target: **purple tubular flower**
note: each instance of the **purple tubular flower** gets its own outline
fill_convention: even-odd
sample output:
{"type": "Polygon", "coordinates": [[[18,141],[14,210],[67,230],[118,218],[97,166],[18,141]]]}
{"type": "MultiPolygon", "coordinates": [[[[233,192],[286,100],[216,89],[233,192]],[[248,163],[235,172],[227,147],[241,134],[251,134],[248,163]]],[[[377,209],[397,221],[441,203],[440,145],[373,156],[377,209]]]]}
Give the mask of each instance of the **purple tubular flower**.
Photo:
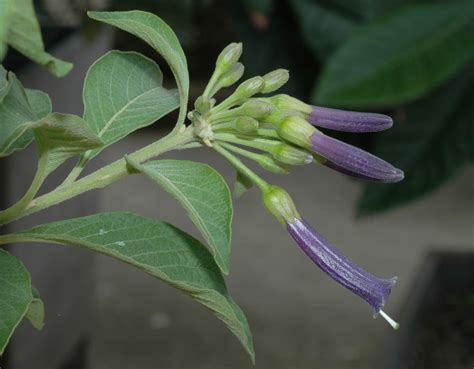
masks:
{"type": "Polygon", "coordinates": [[[386,115],[374,113],[367,113],[328,108],[316,106],[312,106],[313,110],[309,113],[308,120],[313,125],[333,130],[349,132],[373,132],[382,131],[390,128],[393,124],[392,118],[386,115]]]}
{"type": "Polygon", "coordinates": [[[404,177],[403,171],[394,167],[389,163],[365,151],[323,134],[319,132],[315,132],[311,137],[311,142],[312,150],[327,160],[324,165],[337,170],[343,173],[351,175],[356,177],[374,181],[389,183],[401,181],[404,177]]]}
{"type": "Polygon", "coordinates": [[[369,273],[364,270],[343,255],[336,249],[323,237],[319,234],[307,223],[301,219],[296,218],[292,221],[287,223],[287,230],[299,246],[314,263],[333,279],[366,301],[372,306],[374,315],[375,316],[380,312],[389,322],[395,329],[399,326],[389,318],[381,310],[394,285],[398,281],[396,277],[389,279],[380,279],[369,273]]]}

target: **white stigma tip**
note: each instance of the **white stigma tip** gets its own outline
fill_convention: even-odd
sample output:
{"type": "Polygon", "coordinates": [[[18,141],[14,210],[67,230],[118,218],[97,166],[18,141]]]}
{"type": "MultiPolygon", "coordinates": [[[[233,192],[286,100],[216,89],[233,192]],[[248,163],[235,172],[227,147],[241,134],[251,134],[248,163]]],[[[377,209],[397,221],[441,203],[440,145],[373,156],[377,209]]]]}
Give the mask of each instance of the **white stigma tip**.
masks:
{"type": "Polygon", "coordinates": [[[382,317],[391,325],[394,330],[398,330],[400,326],[398,323],[389,316],[382,310],[379,311],[379,312],[382,317]]]}

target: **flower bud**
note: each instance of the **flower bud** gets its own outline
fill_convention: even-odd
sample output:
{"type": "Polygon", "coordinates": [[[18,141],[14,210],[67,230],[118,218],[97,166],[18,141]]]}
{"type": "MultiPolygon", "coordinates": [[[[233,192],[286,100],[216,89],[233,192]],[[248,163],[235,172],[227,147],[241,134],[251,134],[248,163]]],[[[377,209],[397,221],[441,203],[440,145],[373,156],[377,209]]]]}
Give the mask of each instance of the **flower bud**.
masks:
{"type": "Polygon", "coordinates": [[[271,124],[277,127],[281,124],[282,121],[291,116],[295,116],[299,117],[304,118],[303,114],[295,111],[287,110],[283,110],[273,106],[272,113],[267,116],[265,116],[264,122],[267,123],[271,124]]]}
{"type": "Polygon", "coordinates": [[[395,167],[389,163],[363,150],[333,138],[325,135],[320,132],[317,132],[311,136],[312,147],[312,151],[326,159],[324,165],[348,175],[368,180],[389,183],[400,182],[404,177],[403,171],[395,167]]]}
{"type": "Polygon", "coordinates": [[[386,115],[375,113],[370,113],[350,111],[322,107],[316,106],[312,106],[313,109],[308,116],[308,120],[311,124],[333,130],[349,132],[376,132],[385,130],[391,128],[393,124],[392,118],[386,115]]]}
{"type": "Polygon", "coordinates": [[[239,59],[242,53],[242,43],[231,43],[222,50],[218,57],[216,61],[216,69],[219,69],[223,73],[230,69],[239,59]]]}
{"type": "Polygon", "coordinates": [[[317,129],[303,119],[296,116],[292,116],[285,119],[278,127],[277,131],[279,136],[285,140],[290,142],[300,147],[306,148],[308,149],[312,147],[311,137],[313,133],[317,132],[317,129]]]}
{"type": "Polygon", "coordinates": [[[194,105],[196,110],[200,113],[203,114],[207,112],[212,108],[215,103],[215,99],[210,98],[206,96],[199,96],[195,101],[194,105]]]}
{"type": "Polygon", "coordinates": [[[241,63],[235,63],[226,73],[221,76],[217,83],[218,88],[215,89],[217,90],[230,86],[237,82],[242,76],[244,72],[244,65],[241,63]]]}
{"type": "Polygon", "coordinates": [[[255,118],[262,118],[268,115],[272,112],[273,106],[269,103],[264,101],[252,99],[246,102],[241,106],[241,110],[242,114],[255,118]]]}
{"type": "Polygon", "coordinates": [[[280,94],[274,96],[270,98],[272,103],[280,109],[287,110],[291,110],[299,112],[306,114],[310,114],[313,110],[313,107],[295,98],[285,94],[280,94]]]}
{"type": "Polygon", "coordinates": [[[241,116],[234,120],[233,123],[234,128],[239,132],[244,133],[252,133],[256,132],[259,126],[259,122],[255,119],[251,117],[247,116],[241,116]]]}
{"type": "Polygon", "coordinates": [[[275,91],[282,87],[289,79],[289,72],[284,69],[277,69],[263,76],[264,82],[264,86],[261,92],[264,93],[270,93],[275,91]]]}
{"type": "Polygon", "coordinates": [[[300,219],[300,216],[289,194],[283,189],[279,187],[275,186],[271,186],[268,190],[264,192],[263,197],[263,203],[267,208],[277,219],[283,225],[294,222],[296,219],[300,219]]]}
{"type": "Polygon", "coordinates": [[[288,174],[289,172],[288,167],[282,163],[280,163],[274,159],[271,155],[267,154],[261,154],[263,155],[259,155],[259,157],[257,160],[258,164],[264,169],[270,172],[278,174],[288,174]]]}
{"type": "Polygon", "coordinates": [[[288,144],[282,143],[274,148],[271,153],[275,159],[283,163],[291,165],[302,165],[311,163],[313,160],[312,154],[303,149],[298,148],[288,144]]]}
{"type": "Polygon", "coordinates": [[[235,92],[235,94],[238,98],[242,99],[250,97],[260,92],[264,86],[264,81],[262,77],[258,76],[256,76],[245,81],[238,86],[235,92]]]}

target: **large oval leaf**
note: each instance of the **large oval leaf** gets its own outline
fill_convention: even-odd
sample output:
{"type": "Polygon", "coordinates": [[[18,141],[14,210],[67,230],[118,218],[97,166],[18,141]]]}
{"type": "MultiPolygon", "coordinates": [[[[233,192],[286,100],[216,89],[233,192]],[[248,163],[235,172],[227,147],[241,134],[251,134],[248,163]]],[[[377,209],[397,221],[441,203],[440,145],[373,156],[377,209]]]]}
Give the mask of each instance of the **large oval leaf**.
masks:
{"type": "Polygon", "coordinates": [[[0,249],[0,355],[2,355],[7,344],[16,327],[21,321],[27,312],[30,305],[33,299],[31,280],[29,273],[21,262],[7,251],[0,249]]]}
{"type": "Polygon", "coordinates": [[[233,211],[230,191],[223,177],[208,165],[191,161],[177,160],[166,160],[152,161],[141,165],[128,159],[128,163],[136,170],[145,174],[155,181],[169,193],[177,199],[186,210],[191,219],[208,243],[214,255],[216,262],[224,274],[229,274],[229,264],[231,237],[231,226],[233,211]]]}
{"type": "MultiPolygon", "coordinates": [[[[83,97],[85,110],[84,118],[95,132],[102,140],[106,146],[116,142],[130,133],[142,127],[149,125],[178,107],[179,103],[176,90],[168,90],[162,87],[162,74],[160,69],[154,61],[136,52],[111,51],[100,58],[93,64],[87,74],[84,86],[83,97]]],[[[97,154],[99,150],[90,153],[90,157],[97,154]]]]}
{"type": "Polygon", "coordinates": [[[456,1],[433,5],[422,5],[406,8],[388,17],[360,29],[354,33],[330,59],[313,96],[313,100],[325,105],[352,107],[385,107],[408,102],[421,96],[451,77],[474,58],[474,1],[456,1]]]}
{"type": "Polygon", "coordinates": [[[147,43],[159,53],[168,63],[173,73],[177,83],[180,97],[180,111],[178,121],[179,126],[185,121],[189,90],[189,76],[186,58],[178,39],[174,32],[164,21],[154,14],[142,11],[123,11],[119,12],[88,12],[89,18],[109,24],[128,32],[140,38],[147,43]]]}
{"type": "Polygon", "coordinates": [[[224,280],[209,251],[196,239],[169,224],[145,218],[136,214],[120,213],[107,213],[57,222],[39,226],[15,235],[8,236],[12,242],[17,235],[20,240],[45,241],[55,243],[79,246],[108,255],[137,267],[183,291],[214,312],[238,338],[253,359],[254,353],[250,330],[244,314],[228,293],[224,280]]]}
{"type": "Polygon", "coordinates": [[[474,89],[474,68],[471,68],[456,80],[448,84],[431,96],[408,108],[405,113],[407,117],[405,121],[397,122],[392,129],[382,133],[376,138],[375,153],[388,160],[404,170],[405,176],[404,181],[389,185],[369,184],[366,188],[360,201],[358,211],[361,216],[392,208],[404,204],[430,192],[437,188],[453,177],[459,170],[474,160],[474,107],[473,103],[474,89]]]}

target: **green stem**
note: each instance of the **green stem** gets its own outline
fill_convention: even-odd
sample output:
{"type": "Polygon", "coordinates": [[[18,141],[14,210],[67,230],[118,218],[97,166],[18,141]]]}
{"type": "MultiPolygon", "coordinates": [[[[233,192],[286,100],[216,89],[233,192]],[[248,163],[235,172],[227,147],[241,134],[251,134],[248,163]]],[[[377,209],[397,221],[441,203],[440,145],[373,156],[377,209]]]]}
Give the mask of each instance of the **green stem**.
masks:
{"type": "Polygon", "coordinates": [[[264,139],[256,137],[248,137],[241,135],[238,137],[230,133],[226,133],[216,132],[214,137],[218,140],[229,142],[250,147],[271,153],[274,151],[275,146],[280,145],[280,142],[272,140],[264,139]]]}
{"type": "Polygon", "coordinates": [[[82,172],[89,161],[88,157],[85,155],[81,155],[79,160],[77,163],[66,178],[60,186],[65,185],[71,183],[73,183],[79,176],[82,172]]]}
{"type": "MultiPolygon", "coordinates": [[[[12,221],[37,212],[77,196],[90,190],[102,188],[113,183],[122,178],[126,177],[129,173],[126,161],[122,158],[86,176],[75,182],[62,185],[51,192],[37,198],[29,203],[29,204],[23,211],[15,213],[10,216],[0,220],[0,225],[9,223],[12,221]]],[[[189,126],[183,130],[172,132],[168,135],[160,140],[149,145],[129,155],[130,158],[137,162],[141,163],[168,151],[179,148],[196,140],[193,127],[189,126]]]]}
{"type": "Polygon", "coordinates": [[[210,98],[218,91],[213,91],[215,90],[215,86],[218,81],[220,77],[220,74],[215,71],[214,71],[202,95],[210,98]]]}
{"type": "Polygon", "coordinates": [[[254,172],[242,163],[242,161],[223,147],[217,143],[214,143],[213,148],[216,151],[228,160],[241,174],[245,176],[261,189],[262,192],[267,192],[271,186],[267,182],[260,177],[254,172]]]}
{"type": "Polygon", "coordinates": [[[29,188],[22,198],[17,202],[13,205],[7,209],[0,211],[0,224],[5,224],[5,221],[15,216],[23,211],[31,202],[38,192],[45,179],[47,175],[47,171],[48,161],[49,156],[47,152],[40,156],[36,173],[34,178],[29,188]]]}

